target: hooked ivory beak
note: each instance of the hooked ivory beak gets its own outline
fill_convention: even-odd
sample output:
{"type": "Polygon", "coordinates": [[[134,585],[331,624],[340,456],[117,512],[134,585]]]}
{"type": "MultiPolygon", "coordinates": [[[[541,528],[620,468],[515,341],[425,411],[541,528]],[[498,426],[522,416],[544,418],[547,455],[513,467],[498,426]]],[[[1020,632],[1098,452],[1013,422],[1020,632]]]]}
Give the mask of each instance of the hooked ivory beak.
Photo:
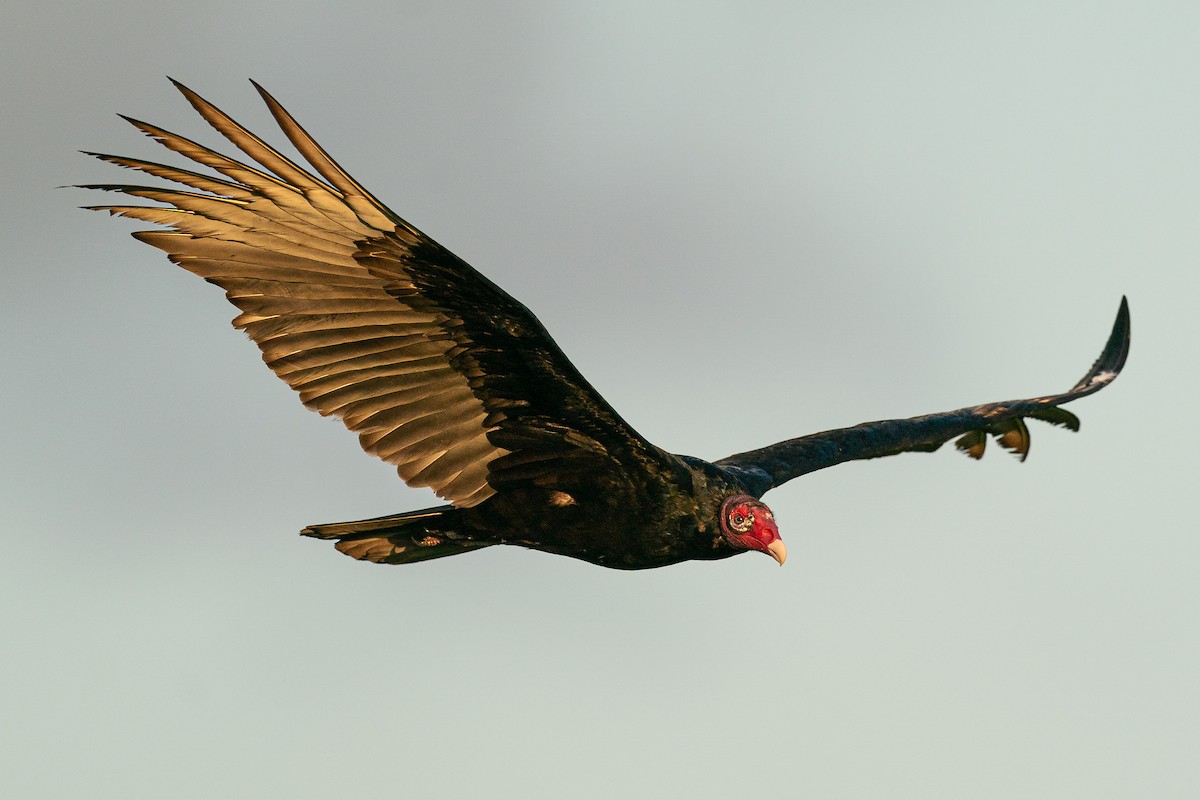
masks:
{"type": "Polygon", "coordinates": [[[767,552],[772,557],[782,566],[786,559],[787,554],[786,547],[781,539],[776,539],[767,546],[767,552]]]}

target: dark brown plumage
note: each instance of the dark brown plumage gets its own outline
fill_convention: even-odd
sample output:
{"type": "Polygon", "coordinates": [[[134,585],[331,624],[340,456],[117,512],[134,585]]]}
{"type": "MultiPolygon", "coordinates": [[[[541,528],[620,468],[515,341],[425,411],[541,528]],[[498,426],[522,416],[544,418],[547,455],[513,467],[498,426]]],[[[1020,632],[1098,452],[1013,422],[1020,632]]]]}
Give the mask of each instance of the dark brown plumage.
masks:
{"type": "Polygon", "coordinates": [[[589,386],[529,310],[453,254],[395,215],[338,166],[268,93],[256,86],[282,130],[316,174],[299,167],[184,86],[175,84],[197,111],[259,167],[250,166],[147,123],[128,121],[169,149],[217,172],[220,178],[153,162],[92,153],[101,159],[186,186],[191,190],[114,184],[87,186],[159,202],[161,206],[107,205],[90,207],[166,227],[133,235],[167,252],[172,262],[222,287],[241,313],[234,321],[262,350],[264,361],[315,411],[340,418],[368,452],[394,465],[406,484],[430,487],[450,505],[372,520],[311,526],[303,534],[337,541],[338,550],[363,560],[405,564],[498,544],[516,544],[616,568],[637,569],[758,550],[783,562],[786,553],[762,494],[787,480],[843,461],[936,449],[950,439],[974,459],[982,456],[989,433],[1024,459],[1030,445],[1026,417],[1078,430],[1078,418],[1058,406],[1101,389],[1121,371],[1129,348],[1129,314],[1124,299],[1106,349],[1088,374],[1067,393],[823,432],[711,462],[666,453],[641,437],[589,386]]]}

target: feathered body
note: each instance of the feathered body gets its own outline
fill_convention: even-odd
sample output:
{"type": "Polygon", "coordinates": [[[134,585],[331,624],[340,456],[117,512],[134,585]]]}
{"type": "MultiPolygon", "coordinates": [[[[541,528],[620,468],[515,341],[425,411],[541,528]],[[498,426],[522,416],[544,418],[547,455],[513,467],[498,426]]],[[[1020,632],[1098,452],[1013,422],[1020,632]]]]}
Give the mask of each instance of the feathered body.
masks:
{"type": "Polygon", "coordinates": [[[1124,299],[1105,350],[1084,378],[1065,393],[813,434],[711,462],[667,453],[640,436],[582,377],[532,313],[487,278],[384,206],[336,164],[273,98],[256,85],[280,127],[314,172],[300,167],[188,89],[176,84],[202,117],[258,165],[249,165],[145,122],[128,121],[169,149],[215,171],[220,177],[149,161],[92,153],[103,160],[187,186],[187,190],[122,184],[89,186],[163,203],[157,206],[109,205],[91,207],[164,226],[134,236],[167,252],[173,262],[223,288],[240,313],[234,321],[261,349],[265,363],[314,410],[341,419],[367,452],[393,464],[406,484],[432,488],[448,505],[371,520],[310,526],[303,534],[337,541],[337,549],[356,558],[383,563],[410,563],[502,544],[518,545],[622,569],[652,568],[689,560],[719,559],[756,549],[783,563],[786,553],[772,513],[758,498],[789,479],[848,460],[934,450],[953,438],[970,457],[981,458],[988,434],[1024,458],[1030,445],[1026,417],[1078,430],[1078,419],[1058,406],[1102,389],[1122,369],[1129,348],[1129,315],[1124,299]]]}
{"type": "Polygon", "coordinates": [[[337,549],[355,557],[386,563],[403,563],[454,554],[494,544],[518,545],[618,569],[641,569],[658,567],[689,560],[723,559],[746,551],[723,537],[719,516],[723,500],[747,492],[724,471],[698,459],[680,459],[685,466],[659,481],[597,483],[585,479],[503,493],[480,505],[462,509],[446,506],[359,522],[312,526],[302,531],[307,535],[338,540],[337,549]]]}

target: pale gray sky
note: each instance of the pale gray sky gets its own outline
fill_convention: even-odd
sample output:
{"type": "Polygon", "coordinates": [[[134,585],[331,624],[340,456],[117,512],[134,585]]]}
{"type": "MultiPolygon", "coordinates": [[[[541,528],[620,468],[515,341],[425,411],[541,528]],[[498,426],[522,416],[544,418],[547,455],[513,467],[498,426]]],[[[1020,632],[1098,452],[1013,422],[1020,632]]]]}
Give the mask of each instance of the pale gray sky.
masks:
{"type": "Polygon", "coordinates": [[[0,795],[7,797],[172,798],[484,797],[1179,798],[1200,796],[1200,551],[1193,511],[1198,462],[1188,415],[1198,390],[1200,5],[1168,2],[1062,3],[51,3],[15,0],[0,31],[0,133],[3,137],[3,425],[0,586],[0,795]],[[760,555],[630,574],[512,548],[390,569],[355,562],[294,533],[304,525],[428,506],[339,426],[306,411],[234,329],[222,294],[128,237],[137,225],[74,209],[102,199],[55,186],[129,177],[74,152],[82,148],[157,159],[170,157],[113,115],[120,111],[223,147],[162,76],[177,77],[271,141],[282,141],[245,78],[259,79],[369,189],[534,309],[583,372],[640,432],[667,449],[712,458],[814,430],[1067,389],[1099,354],[1122,293],[1131,299],[1135,344],[1127,371],[1109,390],[1070,407],[1084,419],[1080,435],[1038,425],[1025,465],[994,449],[978,464],[950,452],[847,465],[796,481],[768,495],[790,550],[784,569],[760,555]]]}

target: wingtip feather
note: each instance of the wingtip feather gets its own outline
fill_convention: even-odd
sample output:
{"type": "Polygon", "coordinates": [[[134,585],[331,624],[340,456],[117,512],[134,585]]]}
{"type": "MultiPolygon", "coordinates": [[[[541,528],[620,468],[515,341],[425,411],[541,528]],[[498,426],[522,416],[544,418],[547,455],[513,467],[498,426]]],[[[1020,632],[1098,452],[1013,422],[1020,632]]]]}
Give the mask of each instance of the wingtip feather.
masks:
{"type": "Polygon", "coordinates": [[[178,91],[194,105],[196,101],[205,102],[197,93],[181,82],[169,76],[166,77],[178,91]]]}

